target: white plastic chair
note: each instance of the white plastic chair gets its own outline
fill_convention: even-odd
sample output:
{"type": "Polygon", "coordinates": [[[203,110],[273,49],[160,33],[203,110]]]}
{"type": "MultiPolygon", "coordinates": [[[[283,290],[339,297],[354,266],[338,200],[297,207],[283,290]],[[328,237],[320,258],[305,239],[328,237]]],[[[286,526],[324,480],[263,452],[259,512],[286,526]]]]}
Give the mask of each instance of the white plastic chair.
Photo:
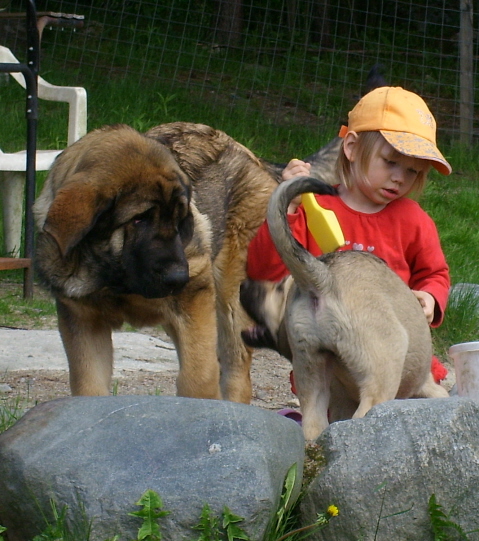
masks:
{"type": "MultiPolygon", "coordinates": [[[[14,257],[18,257],[21,241],[21,237],[25,187],[26,159],[26,150],[13,153],[3,153],[0,149],[0,194],[2,199],[3,213],[3,227],[5,251],[14,257]]],[[[52,85],[39,76],[38,81],[38,99],[69,103],[68,134],[68,146],[87,133],[87,97],[85,88],[52,85]]],[[[49,169],[56,157],[60,154],[62,150],[36,150],[36,171],[44,171],[49,169]]],[[[0,63],[20,63],[8,48],[0,45],[0,63]]],[[[26,87],[24,76],[20,73],[9,73],[24,89],[26,87]]]]}

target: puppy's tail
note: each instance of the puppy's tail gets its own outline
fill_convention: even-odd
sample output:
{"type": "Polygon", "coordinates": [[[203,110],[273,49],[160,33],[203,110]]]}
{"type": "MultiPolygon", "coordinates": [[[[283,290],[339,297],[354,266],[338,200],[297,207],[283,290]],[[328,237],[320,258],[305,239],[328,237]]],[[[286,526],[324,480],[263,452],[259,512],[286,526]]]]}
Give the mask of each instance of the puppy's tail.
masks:
{"type": "Polygon", "coordinates": [[[316,258],[293,237],[287,218],[287,209],[290,201],[300,194],[311,192],[323,195],[336,195],[337,191],[334,187],[318,179],[310,177],[299,177],[281,183],[273,193],[270,199],[267,212],[267,221],[271,236],[280,256],[291,273],[297,285],[303,290],[316,291],[325,291],[331,287],[331,276],[327,266],[316,258]]]}

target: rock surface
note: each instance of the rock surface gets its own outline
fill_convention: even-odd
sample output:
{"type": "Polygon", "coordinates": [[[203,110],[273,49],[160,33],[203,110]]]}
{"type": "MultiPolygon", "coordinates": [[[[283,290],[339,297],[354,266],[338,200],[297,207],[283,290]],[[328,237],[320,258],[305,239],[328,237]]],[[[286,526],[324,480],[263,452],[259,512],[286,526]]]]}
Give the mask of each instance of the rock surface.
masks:
{"type": "Polygon", "coordinates": [[[127,514],[139,510],[134,504],[147,489],[155,490],[162,498],[165,509],[171,513],[161,521],[161,531],[166,539],[175,540],[194,538],[191,528],[198,523],[204,504],[208,503],[214,515],[220,516],[225,505],[234,513],[245,518],[240,525],[252,539],[260,540],[279,502],[286,473],[293,463],[298,463],[297,492],[299,488],[304,456],[304,438],[298,424],[277,414],[254,407],[222,401],[199,400],[173,397],[117,396],[113,397],[78,397],[55,400],[35,407],[10,429],[0,435],[0,524],[7,527],[10,541],[26,541],[45,529],[44,514],[51,517],[50,498],[57,502],[57,509],[67,504],[70,517],[83,517],[93,521],[91,540],[102,540],[120,533],[122,539],[136,538],[142,520],[127,514]]]}
{"type": "MultiPolygon", "coordinates": [[[[102,541],[119,533],[122,539],[135,539],[142,520],[127,514],[138,509],[134,504],[148,488],[161,495],[165,509],[171,513],[160,521],[163,537],[172,541],[198,538],[192,527],[198,524],[204,504],[208,504],[214,516],[220,517],[225,506],[245,520],[240,525],[253,541],[261,541],[268,523],[277,509],[287,469],[294,463],[298,463],[297,495],[304,456],[304,439],[298,423],[256,407],[227,402],[168,397],[130,396],[58,399],[35,407],[13,427],[0,435],[0,524],[8,527],[9,541],[27,541],[45,529],[44,515],[51,516],[50,497],[57,503],[57,510],[67,504],[70,517],[93,523],[91,541],[102,541]]],[[[373,408],[366,417],[332,424],[317,441],[326,456],[326,466],[310,486],[300,506],[300,519],[303,525],[310,524],[333,503],[341,514],[310,539],[333,541],[434,540],[427,503],[433,494],[445,513],[466,532],[479,529],[479,404],[467,398],[452,397],[443,399],[389,401],[373,408]]],[[[479,541],[479,532],[468,534],[469,541],[479,541]]]]}
{"type": "MultiPolygon", "coordinates": [[[[407,540],[434,540],[428,513],[428,499],[434,494],[438,503],[454,522],[468,532],[479,528],[479,405],[467,398],[444,398],[446,399],[396,400],[375,406],[364,418],[334,423],[322,435],[318,441],[324,448],[328,462],[326,468],[310,487],[309,491],[301,506],[302,519],[305,524],[314,521],[315,513],[331,504],[338,505],[340,515],[325,528],[310,539],[333,541],[407,540]]],[[[473,533],[467,539],[479,540],[479,533],[473,533]]]]}

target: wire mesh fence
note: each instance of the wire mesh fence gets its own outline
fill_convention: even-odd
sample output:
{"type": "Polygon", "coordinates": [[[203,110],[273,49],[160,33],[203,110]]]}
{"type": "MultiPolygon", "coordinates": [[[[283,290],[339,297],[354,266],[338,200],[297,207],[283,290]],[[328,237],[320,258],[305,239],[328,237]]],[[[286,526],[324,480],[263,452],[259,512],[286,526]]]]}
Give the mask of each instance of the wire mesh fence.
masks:
{"type": "MultiPolygon", "coordinates": [[[[316,132],[335,131],[359,97],[378,82],[407,88],[422,95],[437,118],[441,137],[471,143],[478,132],[476,98],[474,94],[477,56],[477,22],[473,20],[472,0],[461,0],[460,5],[442,0],[371,0],[342,2],[335,0],[174,0],[160,2],[151,0],[101,1],[37,0],[37,11],[84,16],[84,23],[65,22],[63,32],[56,24],[50,31],[48,21],[42,36],[42,63],[53,73],[69,74],[77,80],[66,82],[89,87],[96,79],[131,80],[138,94],[145,85],[159,85],[161,99],[167,100],[179,92],[187,92],[193,102],[220,110],[215,128],[222,128],[222,117],[234,115],[239,123],[244,115],[256,114],[266,123],[274,125],[306,125],[316,132]],[[375,80],[367,79],[372,67],[375,80]]],[[[1,0],[5,11],[0,21],[3,39],[20,57],[23,45],[21,21],[5,13],[22,11],[22,2],[1,0]]]]}

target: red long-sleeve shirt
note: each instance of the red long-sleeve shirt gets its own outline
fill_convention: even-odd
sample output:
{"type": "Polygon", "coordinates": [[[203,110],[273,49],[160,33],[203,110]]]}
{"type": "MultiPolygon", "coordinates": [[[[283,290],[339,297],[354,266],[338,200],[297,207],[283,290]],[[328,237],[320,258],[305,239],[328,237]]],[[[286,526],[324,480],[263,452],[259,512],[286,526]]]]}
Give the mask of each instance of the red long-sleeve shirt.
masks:
{"type": "MultiPolygon", "coordinates": [[[[442,250],[436,226],[428,214],[413,200],[402,198],[390,203],[378,213],[368,214],[356,211],[348,207],[339,196],[315,195],[321,207],[335,211],[347,244],[339,250],[361,250],[368,251],[381,258],[396,272],[411,289],[425,291],[431,294],[436,300],[435,313],[432,326],[436,327],[442,322],[447,302],[450,284],[449,269],[442,250]]],[[[250,279],[278,281],[290,273],[276,250],[265,221],[250,244],[248,252],[247,272],[250,279]]],[[[301,205],[296,213],[288,216],[293,235],[299,242],[315,256],[322,255],[319,248],[307,227],[304,209],[301,205]]]]}

